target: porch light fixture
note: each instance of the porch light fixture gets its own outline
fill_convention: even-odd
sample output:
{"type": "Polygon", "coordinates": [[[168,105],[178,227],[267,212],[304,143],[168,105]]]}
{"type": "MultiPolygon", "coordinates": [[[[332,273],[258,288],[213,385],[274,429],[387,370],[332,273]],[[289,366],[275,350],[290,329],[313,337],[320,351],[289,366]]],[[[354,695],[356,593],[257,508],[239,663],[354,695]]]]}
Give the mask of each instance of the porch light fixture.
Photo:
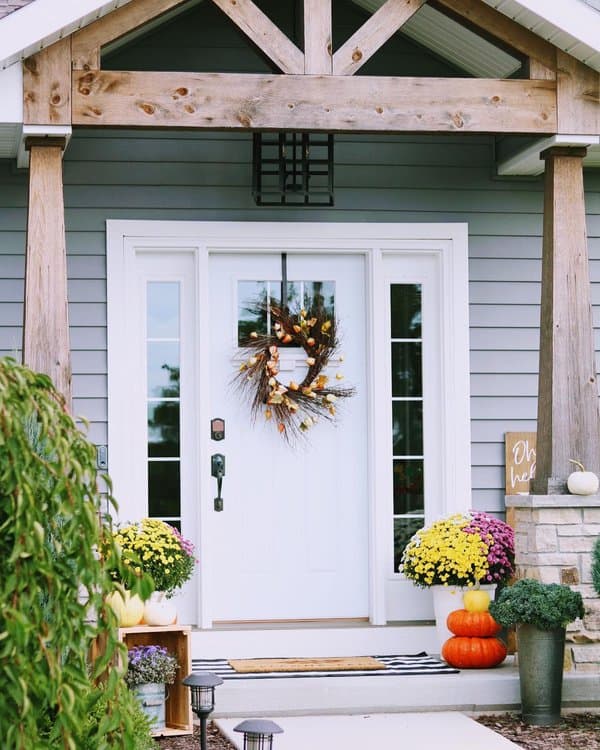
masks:
{"type": "Polygon", "coordinates": [[[215,704],[214,699],[215,687],[223,683],[223,679],[214,673],[206,672],[197,674],[193,673],[187,676],[182,682],[182,684],[190,687],[192,709],[199,719],[201,726],[201,750],[207,750],[207,744],[206,727],[208,716],[214,709],[215,704]]]}
{"type": "Polygon", "coordinates": [[[253,136],[253,173],[252,192],[256,204],[261,206],[286,205],[321,206],[334,206],[333,179],[333,154],[334,142],[332,134],[289,132],[271,133],[255,132],[253,136]]]}
{"type": "Polygon", "coordinates": [[[273,742],[273,735],[277,733],[283,733],[284,730],[275,723],[269,720],[253,719],[246,720],[234,727],[234,731],[243,733],[244,739],[243,750],[271,750],[273,742]]]}

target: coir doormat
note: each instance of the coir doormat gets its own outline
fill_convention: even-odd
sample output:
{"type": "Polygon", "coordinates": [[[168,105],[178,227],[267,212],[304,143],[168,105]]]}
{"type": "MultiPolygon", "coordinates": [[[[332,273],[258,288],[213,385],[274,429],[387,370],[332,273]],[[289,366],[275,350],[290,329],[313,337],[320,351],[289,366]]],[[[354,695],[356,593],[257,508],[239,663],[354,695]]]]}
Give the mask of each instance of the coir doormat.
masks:
{"type": "Polygon", "coordinates": [[[367,657],[382,664],[384,668],[374,669],[328,670],[299,671],[243,672],[235,671],[227,659],[192,659],[192,667],[194,672],[212,672],[220,676],[225,680],[287,678],[297,678],[338,676],[403,676],[437,674],[454,674],[460,671],[435,658],[423,652],[415,655],[391,655],[367,657]]]}
{"type": "Polygon", "coordinates": [[[328,672],[351,671],[368,671],[386,669],[385,665],[374,657],[328,657],[323,658],[241,659],[231,659],[228,663],[236,672],[245,673],[298,672],[328,672]]]}

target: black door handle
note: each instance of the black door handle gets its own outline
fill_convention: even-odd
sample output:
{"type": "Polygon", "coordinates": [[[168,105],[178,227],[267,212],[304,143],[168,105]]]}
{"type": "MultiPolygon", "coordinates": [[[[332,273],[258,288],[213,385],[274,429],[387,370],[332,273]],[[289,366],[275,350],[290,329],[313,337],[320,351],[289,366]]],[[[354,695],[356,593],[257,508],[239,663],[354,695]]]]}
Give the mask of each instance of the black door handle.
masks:
{"type": "Polygon", "coordinates": [[[225,455],[217,453],[211,456],[211,475],[217,479],[217,497],[214,498],[214,510],[218,512],[223,511],[223,499],[221,495],[222,489],[222,482],[225,475],[225,455]]]}

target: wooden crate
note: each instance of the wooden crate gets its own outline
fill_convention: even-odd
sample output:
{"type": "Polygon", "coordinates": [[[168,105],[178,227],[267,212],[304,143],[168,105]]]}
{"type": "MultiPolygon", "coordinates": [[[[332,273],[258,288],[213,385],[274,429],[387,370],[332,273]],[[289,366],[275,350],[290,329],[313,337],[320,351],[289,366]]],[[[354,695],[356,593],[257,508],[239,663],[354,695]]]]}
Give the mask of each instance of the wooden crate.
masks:
{"type": "Polygon", "coordinates": [[[169,652],[176,656],[179,664],[179,668],[175,683],[166,687],[168,694],[165,713],[166,721],[166,728],[153,732],[153,736],[167,736],[193,734],[193,717],[189,689],[181,684],[182,679],[191,673],[191,657],[190,638],[191,626],[187,625],[152,626],[140,625],[126,628],[119,628],[118,632],[119,638],[129,649],[135,646],[141,646],[156,645],[167,648],[169,652]]]}

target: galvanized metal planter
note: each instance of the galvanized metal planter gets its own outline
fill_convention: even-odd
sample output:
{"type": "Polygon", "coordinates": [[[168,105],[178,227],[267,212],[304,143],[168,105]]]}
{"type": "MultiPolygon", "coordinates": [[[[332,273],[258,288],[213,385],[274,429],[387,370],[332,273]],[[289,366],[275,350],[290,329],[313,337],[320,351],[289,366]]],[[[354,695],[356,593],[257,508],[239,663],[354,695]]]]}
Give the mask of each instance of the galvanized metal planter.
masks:
{"type": "Polygon", "coordinates": [[[547,726],[559,723],[560,719],[565,637],[565,628],[548,631],[541,630],[533,625],[518,623],[517,629],[520,688],[523,720],[529,724],[547,726]]]}
{"type": "Polygon", "coordinates": [[[152,731],[155,732],[165,728],[165,706],[166,696],[164,683],[146,683],[135,686],[133,689],[144,712],[152,722],[152,731]]]}

